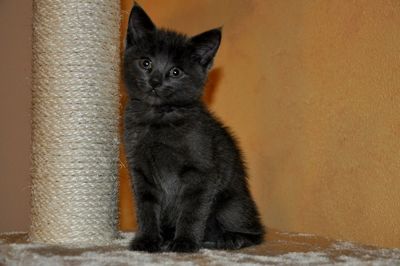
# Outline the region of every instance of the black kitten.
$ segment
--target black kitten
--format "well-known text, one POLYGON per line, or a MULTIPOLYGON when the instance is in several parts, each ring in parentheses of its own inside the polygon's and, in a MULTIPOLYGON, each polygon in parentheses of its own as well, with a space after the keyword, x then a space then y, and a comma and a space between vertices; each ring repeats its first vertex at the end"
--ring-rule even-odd
POLYGON ((124 75, 129 97, 125 112, 125 142, 127 158, 133 179, 132 181, 136 199, 138 223, 138 233, 131 243, 130 249, 154 252, 162 250, 181 252, 193 252, 200 248, 235 249, 261 243, 264 233, 255 204, 250 195, 248 188, 245 169, 240 152, 234 140, 226 128, 211 115, 201 100, 204 83, 221 40, 221 29, 214 29, 190 38, 178 33, 156 28, 151 20, 139 6, 135 5, 131 11, 126 42, 124 65, 124 75))

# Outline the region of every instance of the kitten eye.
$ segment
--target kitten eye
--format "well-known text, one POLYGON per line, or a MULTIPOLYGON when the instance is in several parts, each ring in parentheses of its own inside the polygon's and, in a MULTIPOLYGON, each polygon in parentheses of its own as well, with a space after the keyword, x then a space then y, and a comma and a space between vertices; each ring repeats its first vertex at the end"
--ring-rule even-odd
POLYGON ((183 71, 176 67, 173 67, 169 72, 169 76, 176 78, 180 77, 183 73, 183 71))
POLYGON ((141 67, 146 70, 148 70, 148 71, 152 69, 152 63, 150 59, 141 59, 139 62, 140 67, 141 67))

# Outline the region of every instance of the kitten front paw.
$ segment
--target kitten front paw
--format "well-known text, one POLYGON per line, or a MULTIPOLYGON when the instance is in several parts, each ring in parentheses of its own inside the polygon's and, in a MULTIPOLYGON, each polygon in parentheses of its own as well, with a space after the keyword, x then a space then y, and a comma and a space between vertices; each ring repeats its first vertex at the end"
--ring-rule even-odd
POLYGON ((195 252, 199 250, 200 246, 195 242, 189 239, 175 239, 169 243, 168 247, 168 251, 177 252, 195 252))
POLYGON ((157 252, 161 251, 161 239, 157 238, 146 237, 142 236, 144 237, 138 237, 133 239, 130 244, 129 249, 133 251, 144 251, 154 253, 152 252, 157 252))

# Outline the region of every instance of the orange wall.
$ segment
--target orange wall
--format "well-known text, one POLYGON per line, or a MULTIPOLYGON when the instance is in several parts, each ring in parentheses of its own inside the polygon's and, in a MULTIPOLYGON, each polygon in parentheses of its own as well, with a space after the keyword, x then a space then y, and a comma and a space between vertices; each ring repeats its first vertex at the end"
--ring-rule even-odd
MULTIPOLYGON (((211 108, 236 132, 247 158, 253 194, 260 208, 265 224, 270 227, 294 231, 310 232, 336 238, 353 240, 371 244, 400 247, 400 71, 400 1, 354 1, 342 0, 338 1, 212 0, 147 0, 140 3, 157 24, 192 34, 223 25, 223 39, 212 76, 212 97, 207 97, 211 108)), ((127 15, 132 1, 126 1, 125 11, 127 15)))

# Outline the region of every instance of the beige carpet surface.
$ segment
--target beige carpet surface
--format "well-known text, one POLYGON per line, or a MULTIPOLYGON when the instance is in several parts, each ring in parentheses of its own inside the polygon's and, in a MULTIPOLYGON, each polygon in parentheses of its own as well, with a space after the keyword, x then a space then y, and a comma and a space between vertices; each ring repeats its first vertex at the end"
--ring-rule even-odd
POLYGON ((265 244, 236 251, 219 251, 203 249, 197 253, 191 254, 163 253, 149 254, 150 253, 128 251, 127 246, 134 233, 121 233, 121 239, 116 240, 108 246, 86 247, 78 247, 40 244, 27 242, 27 233, 4 233, 0 235, 0 265, 94 265, 104 266, 113 265, 202 265, 324 265, 400 265, 400 249, 390 249, 359 245, 349 242, 334 241, 308 234, 282 232, 269 230, 265 244))

